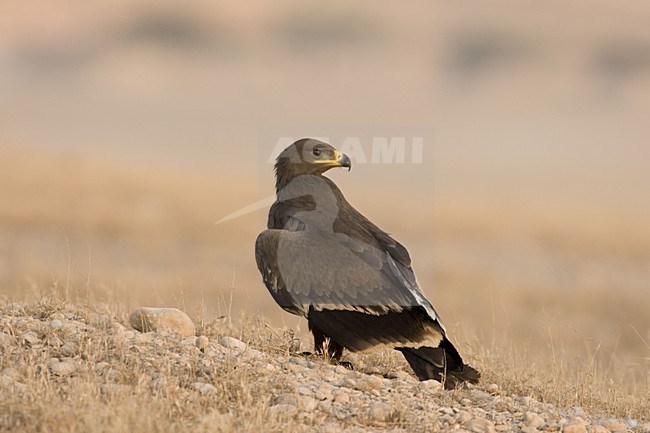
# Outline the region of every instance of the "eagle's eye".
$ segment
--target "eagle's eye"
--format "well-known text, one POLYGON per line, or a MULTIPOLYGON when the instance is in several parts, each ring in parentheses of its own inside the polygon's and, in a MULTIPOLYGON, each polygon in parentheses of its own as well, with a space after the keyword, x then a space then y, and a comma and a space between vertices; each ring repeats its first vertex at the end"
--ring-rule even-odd
POLYGON ((313 151, 314 156, 319 157, 321 155, 322 151, 322 150, 318 148, 314 148, 313 151))

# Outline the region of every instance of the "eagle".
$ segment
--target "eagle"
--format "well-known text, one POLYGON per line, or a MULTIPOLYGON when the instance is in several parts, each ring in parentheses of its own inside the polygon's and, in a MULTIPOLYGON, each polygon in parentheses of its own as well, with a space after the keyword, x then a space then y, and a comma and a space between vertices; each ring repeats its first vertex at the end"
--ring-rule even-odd
POLYGON ((275 163, 276 199, 269 211, 267 227, 257 238, 255 248, 256 262, 264 283, 274 300, 286 311, 306 318, 314 340, 314 351, 336 362, 340 360, 344 348, 352 352, 362 352, 380 348, 392 348, 401 352, 419 380, 434 379, 444 384, 446 389, 453 389, 464 383, 477 383, 480 375, 476 369, 464 363, 457 350, 448 339, 440 317, 419 288, 407 249, 392 237, 374 224, 351 205, 334 182, 323 174, 333 167, 352 168, 351 159, 328 144, 311 138, 304 138, 295 142, 280 153, 275 163))

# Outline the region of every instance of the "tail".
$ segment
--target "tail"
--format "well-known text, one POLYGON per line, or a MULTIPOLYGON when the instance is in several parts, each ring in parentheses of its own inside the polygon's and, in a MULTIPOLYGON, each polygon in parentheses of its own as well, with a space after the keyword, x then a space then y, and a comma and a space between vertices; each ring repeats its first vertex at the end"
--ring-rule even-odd
POLYGON ((417 348, 400 347, 396 349, 402 352, 402 353, 420 381, 434 379, 444 384, 445 389, 453 389, 466 382, 477 384, 480 377, 480 373, 472 367, 463 363, 463 361, 457 350, 445 336, 443 339, 437 348, 424 346, 417 348))

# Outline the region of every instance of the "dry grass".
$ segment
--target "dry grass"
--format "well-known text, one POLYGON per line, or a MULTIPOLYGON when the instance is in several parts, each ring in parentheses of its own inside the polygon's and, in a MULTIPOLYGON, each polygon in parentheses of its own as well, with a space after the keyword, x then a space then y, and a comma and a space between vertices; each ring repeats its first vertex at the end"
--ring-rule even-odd
MULTIPOLYGON (((256 198, 255 185, 241 184, 236 191, 223 185, 219 175, 169 170, 136 171, 117 166, 36 156, 25 152, 2 150, 0 173, 0 279, 5 309, 26 302, 24 314, 38 321, 60 311, 76 314, 103 330, 101 321, 123 321, 132 307, 142 305, 178 306, 190 314, 204 335, 233 335, 268 353, 286 353, 293 339, 289 330, 309 346, 304 322, 280 312, 262 287, 252 257, 252 242, 265 221, 262 214, 245 217, 225 227, 212 222, 256 198)), ((530 396, 568 408, 577 406, 614 415, 647 420, 650 412, 650 319, 646 311, 650 301, 647 286, 650 251, 631 236, 610 236, 597 229, 571 231, 571 224, 579 227, 580 215, 570 215, 564 228, 530 219, 513 231, 498 215, 467 210, 464 220, 450 217, 464 207, 442 207, 426 240, 400 222, 400 216, 378 215, 384 225, 393 226, 415 257, 418 276, 468 360, 482 370, 485 381, 497 383, 505 392, 530 396)), ((14 428, 26 431, 151 431, 228 429, 229 423, 248 431, 292 431, 286 420, 270 417, 264 403, 271 390, 285 385, 232 368, 215 372, 217 393, 207 396, 188 391, 187 384, 196 381, 190 370, 179 371, 166 359, 145 359, 111 343, 110 337, 99 332, 80 338, 78 361, 87 367, 71 378, 58 378, 42 373, 47 360, 38 351, 26 350, 19 355, 25 366, 24 389, 0 397, 0 429, 14 428), (89 367, 107 358, 113 361, 109 378, 89 367), (151 386, 151 371, 164 379, 164 386, 151 386)), ((381 364, 398 370, 405 366, 394 353, 383 352, 356 358, 363 365, 381 364)), ((361 203, 360 207, 373 216, 381 204, 361 203)), ((0 370, 15 361, 3 356, 0 370)), ((431 214, 414 217, 419 222, 435 217, 431 214)))

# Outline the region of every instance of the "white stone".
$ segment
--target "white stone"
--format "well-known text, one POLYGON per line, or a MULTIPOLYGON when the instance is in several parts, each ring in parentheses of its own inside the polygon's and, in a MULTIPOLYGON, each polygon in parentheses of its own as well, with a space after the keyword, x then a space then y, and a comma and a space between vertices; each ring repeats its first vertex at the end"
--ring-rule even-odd
POLYGON ((112 322, 111 325, 111 330, 116 334, 120 334, 125 331, 126 328, 121 324, 117 322, 112 322))
POLYGON ((68 357, 72 357, 78 354, 78 350, 77 346, 73 343, 67 342, 60 347, 59 351, 61 355, 61 356, 68 357))
POLYGON ((61 320, 55 319, 50 322, 50 327, 55 330, 59 330, 63 328, 64 326, 61 320))
POLYGON ((479 418, 474 418, 463 424, 463 427, 469 431, 475 433, 495 433, 496 431, 493 423, 487 419, 479 418))
POLYGON ((142 307, 133 311, 129 317, 129 321, 133 328, 141 332, 160 331, 166 331, 183 336, 195 335, 196 331, 195 325, 187 315, 180 310, 173 308, 158 308, 142 307))
POLYGON ((49 370, 53 375, 60 376, 68 376, 72 374, 76 371, 76 366, 72 362, 66 361, 58 361, 60 362, 55 362, 49 365, 49 370))
POLYGON ((227 336, 223 336, 218 339, 219 344, 225 347, 230 349, 245 350, 247 346, 244 342, 233 337, 227 336))
POLYGON ((299 400, 299 405, 301 409, 305 411, 310 412, 316 409, 318 405, 318 401, 314 398, 305 396, 301 396, 299 400))
POLYGON ((271 407, 270 409, 270 413, 275 416, 290 416, 296 413, 297 409, 296 407, 292 405, 288 405, 280 404, 281 405, 276 405, 271 407))
POLYGON ((209 342, 209 338, 206 336, 202 335, 197 337, 194 344, 198 349, 203 350, 208 347, 209 342))
POLYGON ((39 341, 38 335, 34 332, 33 331, 29 331, 22 334, 21 335, 21 340, 25 343, 29 344, 30 345, 34 345, 38 343, 39 341))
POLYGON ((545 424, 545 420, 535 412, 529 412, 531 411, 524 413, 523 421, 526 426, 529 427, 539 428, 545 424))
POLYGON ((216 387, 211 384, 202 384, 198 389, 199 393, 203 395, 214 393, 217 391, 216 387))
POLYGON ((6 346, 10 345, 14 342, 14 338, 10 335, 2 332, 0 332, 0 346, 6 346))
POLYGON ((391 406, 389 404, 382 402, 376 402, 371 404, 370 409, 370 415, 374 420, 379 421, 384 421, 388 420, 392 410, 391 406))

